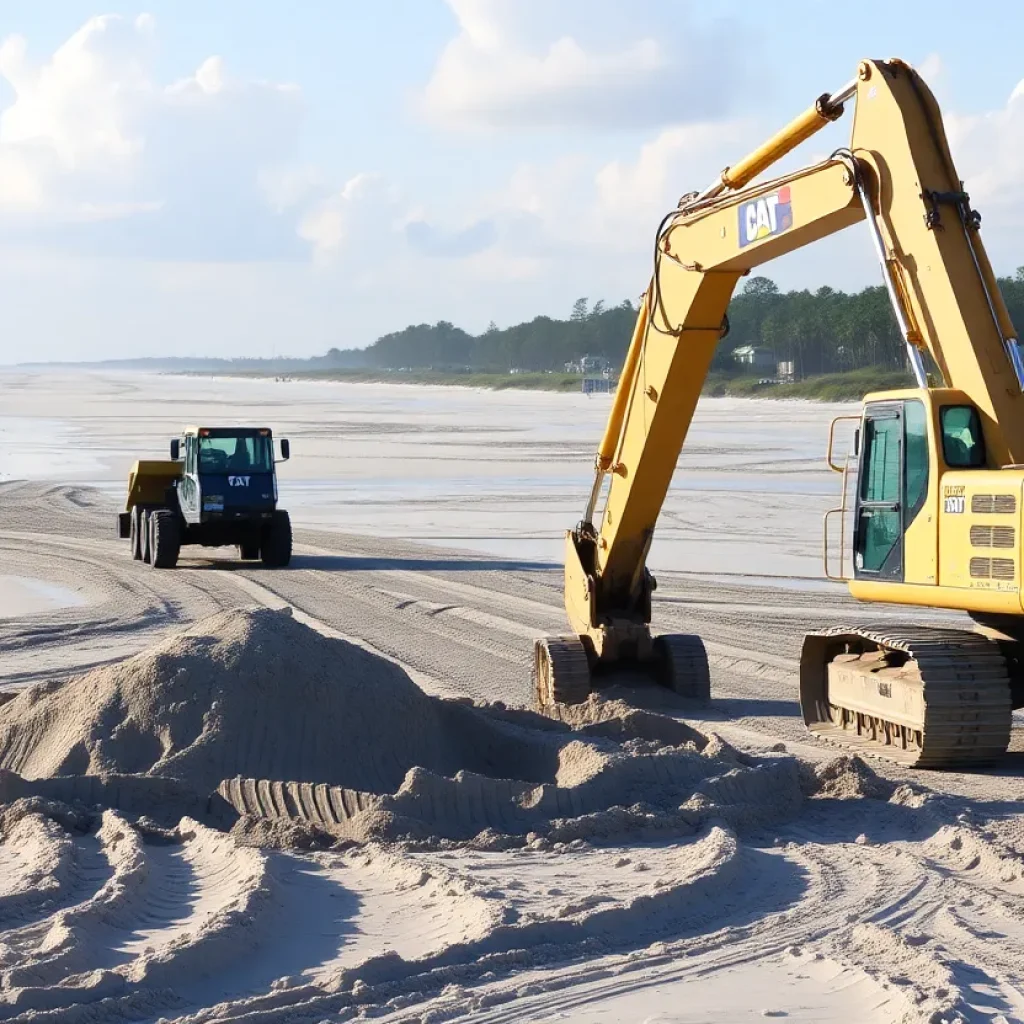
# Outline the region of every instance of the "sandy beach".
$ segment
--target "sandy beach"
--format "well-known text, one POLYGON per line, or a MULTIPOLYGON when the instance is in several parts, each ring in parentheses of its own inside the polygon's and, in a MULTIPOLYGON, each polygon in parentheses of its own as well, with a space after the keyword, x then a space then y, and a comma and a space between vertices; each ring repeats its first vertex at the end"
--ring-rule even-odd
MULTIPOLYGON (((649 561, 659 578, 654 627, 704 636, 712 667, 712 704, 697 708, 658 688, 613 695, 589 719, 554 721, 529 712, 532 638, 562 630, 560 535, 580 515, 607 397, 131 375, 0 374, 0 726, 0 1014, 5 1020, 314 1023, 369 1017, 389 1021, 805 1021, 1012 1021, 1024 1016, 1024 843, 1019 805, 1024 736, 1018 716, 1009 755, 990 770, 916 774, 882 762, 861 763, 808 736, 798 715, 796 661, 804 631, 834 622, 892 621, 900 610, 854 605, 842 587, 820 581, 821 513, 838 499, 838 477, 823 466, 827 423, 845 407, 724 400, 703 402, 649 561), (159 572, 132 560, 113 526, 131 460, 158 456, 186 423, 262 423, 292 440, 293 458, 280 469, 280 491, 297 527, 292 567, 266 571, 221 552, 186 550, 177 571, 159 572)), ((923 612, 920 622, 960 622, 959 616, 923 612)))
MULTIPOLYGON (((280 471, 293 519, 301 526, 406 539, 531 560, 560 560, 563 532, 580 517, 591 484, 593 455, 611 404, 609 395, 494 392, 459 388, 136 375, 24 375, 0 373, 0 477, 84 483, 120 499, 133 459, 166 457, 168 441, 189 422, 261 423, 294 440, 292 460, 280 471)), ((745 572, 756 557, 760 573, 791 576, 820 576, 821 514, 839 500, 839 478, 824 465, 828 426, 833 416, 849 412, 851 407, 804 402, 761 402, 744 399, 705 399, 701 404, 659 525, 650 564, 668 569, 708 572, 745 572)))

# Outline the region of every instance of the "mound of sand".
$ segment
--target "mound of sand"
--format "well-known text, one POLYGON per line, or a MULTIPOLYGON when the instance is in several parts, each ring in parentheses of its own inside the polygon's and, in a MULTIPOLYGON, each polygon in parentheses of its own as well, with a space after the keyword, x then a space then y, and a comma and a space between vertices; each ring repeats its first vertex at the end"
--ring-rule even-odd
POLYGON ((394 792, 414 765, 448 775, 462 768, 489 773, 495 768, 550 776, 557 764, 557 746, 546 754, 536 748, 543 735, 533 737, 528 758, 511 727, 484 740, 462 722, 473 709, 429 697, 397 666, 344 641, 329 639, 294 620, 288 613, 263 609, 220 613, 134 657, 68 681, 31 687, 0 709, 0 766, 29 779, 66 775, 151 775, 177 779, 208 793, 223 779, 237 774, 277 780, 312 780, 378 793, 394 792))
POLYGON ((97 804, 147 814, 147 798, 191 815, 200 812, 190 794, 209 803, 210 812, 285 822, 302 822, 348 838, 437 837, 463 841, 479 835, 589 837, 627 829, 692 829, 715 814, 740 822, 772 820, 790 813, 801 799, 795 762, 791 758, 737 759, 734 751, 677 722, 667 733, 626 708, 592 706, 577 712, 578 722, 555 723, 529 712, 434 698, 421 691, 398 666, 343 641, 325 637, 280 611, 261 609, 220 613, 128 660, 61 683, 37 685, 0 708, 0 799, 32 796, 97 804))
POLYGON ((802 766, 801 780, 805 795, 824 798, 847 799, 860 797, 887 800, 892 796, 895 785, 880 776, 858 755, 842 754, 822 763, 802 766))

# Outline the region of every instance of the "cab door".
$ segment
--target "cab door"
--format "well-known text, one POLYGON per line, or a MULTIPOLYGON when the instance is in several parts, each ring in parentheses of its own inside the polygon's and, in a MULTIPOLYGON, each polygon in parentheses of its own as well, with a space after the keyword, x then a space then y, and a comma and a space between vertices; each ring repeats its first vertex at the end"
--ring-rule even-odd
POLYGON ((199 518, 199 495, 197 470, 197 438, 191 434, 185 437, 184 472, 178 483, 179 504, 183 515, 187 522, 197 522, 199 518))
POLYGON ((903 435, 903 413, 902 402, 868 404, 864 415, 855 520, 854 551, 855 578, 901 581, 903 577, 903 534, 900 496, 901 490, 903 435))
POLYGON ((905 532, 923 507, 927 495, 930 467, 926 410, 923 402, 915 399, 869 403, 864 410, 854 533, 854 573, 856 579, 901 582, 905 579, 905 532))

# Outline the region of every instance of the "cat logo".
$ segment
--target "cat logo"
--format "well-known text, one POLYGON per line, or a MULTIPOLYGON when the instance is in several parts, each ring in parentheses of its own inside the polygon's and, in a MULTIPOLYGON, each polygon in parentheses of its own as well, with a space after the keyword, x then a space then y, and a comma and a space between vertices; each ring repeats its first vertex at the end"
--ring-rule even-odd
POLYGON ((944 487, 944 511, 948 514, 963 514, 966 509, 966 489, 965 485, 948 485, 944 487))
POLYGON ((229 485, 235 487, 249 487, 250 476, 229 476, 228 479, 229 485))
POLYGON ((787 186, 774 193, 757 198, 741 205, 738 210, 740 247, 782 232, 792 227, 793 219, 790 188, 787 186))

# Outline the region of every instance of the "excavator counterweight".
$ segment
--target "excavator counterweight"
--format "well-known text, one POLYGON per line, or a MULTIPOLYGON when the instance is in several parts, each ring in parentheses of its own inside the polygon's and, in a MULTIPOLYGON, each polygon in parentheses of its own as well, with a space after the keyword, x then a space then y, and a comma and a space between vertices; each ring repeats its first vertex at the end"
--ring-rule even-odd
POLYGON ((837 627, 806 637, 800 668, 801 703, 807 727, 820 736, 908 764, 936 767, 993 761, 1008 746, 1012 707, 1024 703, 1021 643, 1024 626, 1021 574, 1024 497, 1024 358, 980 237, 979 218, 954 168, 936 100, 919 75, 905 62, 864 60, 851 84, 819 98, 813 106, 702 192, 686 195, 658 228, 652 279, 644 295, 606 429, 595 458, 595 479, 581 522, 565 536, 565 603, 571 634, 536 642, 534 684, 539 705, 582 702, 596 686, 628 669, 646 671, 680 695, 703 700, 710 696, 708 659, 699 637, 652 635, 652 598, 656 584, 646 564, 655 527, 715 351, 727 328, 726 310, 739 277, 774 259, 864 221, 869 231, 917 387, 865 396, 852 465, 829 464, 843 473, 842 519, 854 522, 840 573, 830 573, 826 516, 826 575, 842 579, 859 601, 961 610, 974 618, 974 628, 938 631, 920 626, 837 627), (854 107, 850 144, 819 163, 762 182, 759 174, 854 107), (854 501, 848 506, 846 483, 854 477, 854 501))

